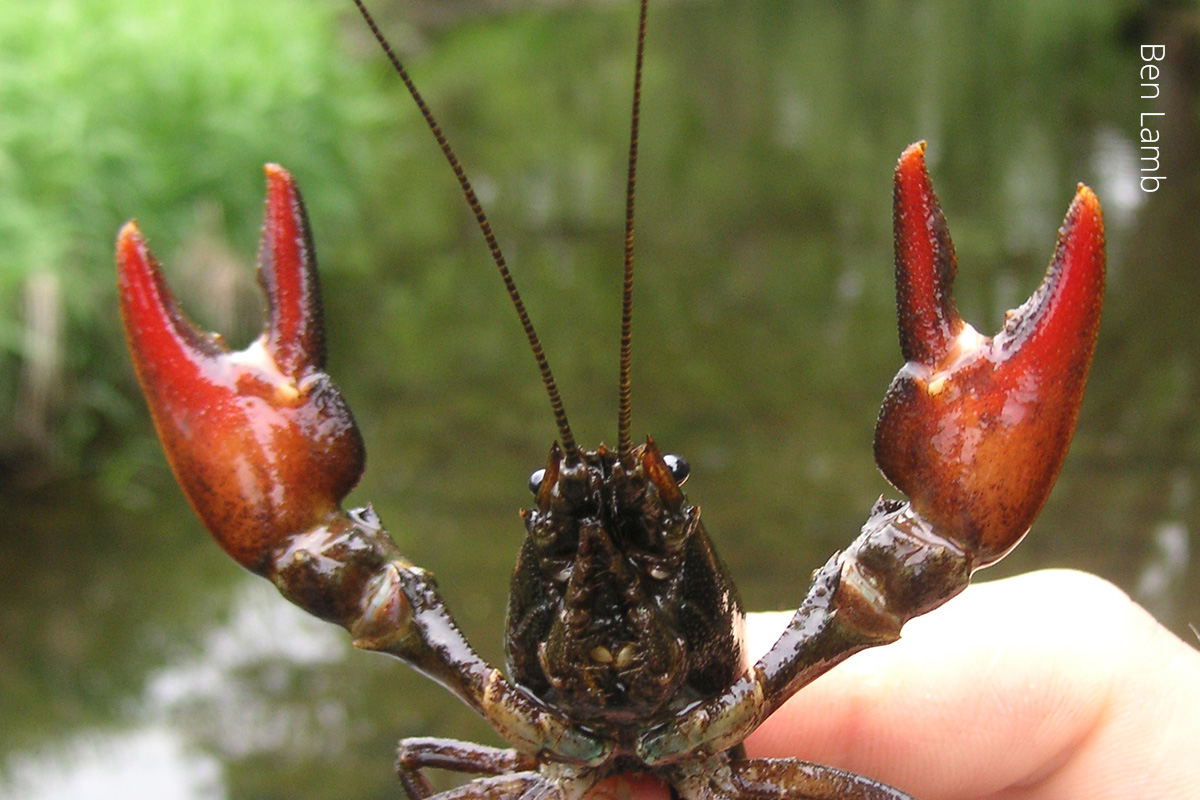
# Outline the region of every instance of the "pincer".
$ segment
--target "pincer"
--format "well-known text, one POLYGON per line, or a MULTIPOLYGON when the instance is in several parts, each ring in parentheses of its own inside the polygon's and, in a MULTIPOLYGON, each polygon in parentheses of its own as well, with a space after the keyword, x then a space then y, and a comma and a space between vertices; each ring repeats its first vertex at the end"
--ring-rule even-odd
POLYGON ((256 270, 268 304, 264 332, 245 349, 231 352, 218 334, 201 331, 180 309, 134 221, 121 228, 116 247, 121 316, 135 369, 169 462, 192 507, 221 547, 244 567, 264 574, 274 551, 295 534, 320 524, 338 509, 341 501, 360 479, 364 464, 364 445, 349 409, 326 372, 324 334, 316 261, 303 202, 290 174, 277 165, 266 165, 267 200, 256 270))
POLYGON ((940 534, 971 553, 975 569, 997 561, 1020 541, 1045 502, 1064 459, 1074 428, 1097 333, 1105 276, 1104 231, 1099 202, 1092 191, 1080 183, 1060 229, 1056 249, 1042 284, 1022 306, 1007 313, 1002 330, 992 338, 981 335, 959 317, 951 291, 957 267, 953 244, 924 163, 924 141, 908 147, 896 167, 894 193, 895 261, 901 351, 907 362, 891 385, 878 418, 875 440, 876 461, 887 479, 910 498, 912 508, 940 534))

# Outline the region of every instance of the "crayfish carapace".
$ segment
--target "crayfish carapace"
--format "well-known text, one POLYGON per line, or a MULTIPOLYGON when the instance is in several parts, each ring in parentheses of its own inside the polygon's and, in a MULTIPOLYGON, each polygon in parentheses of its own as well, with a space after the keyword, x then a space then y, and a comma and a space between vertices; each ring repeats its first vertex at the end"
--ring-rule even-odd
POLYGON ((992 339, 960 320, 950 291, 957 270, 954 249, 925 167, 923 142, 905 149, 894 174, 895 255, 901 350, 906 362, 887 393, 875 435, 876 463, 909 501, 878 501, 857 539, 817 570, 807 595, 777 643, 756 663, 748 663, 741 635, 743 612, 736 590, 681 485, 687 467, 649 442, 635 446, 630 441, 628 370, 632 280, 634 169, 646 2, 641 4, 628 193, 618 446, 582 450, 574 440, 548 364, 474 192, 405 71, 370 23, 449 158, 512 298, 547 387, 560 437, 544 469, 531 480, 535 506, 522 514, 527 531, 513 579, 505 641, 507 676, 480 658, 462 636, 429 574, 405 559, 370 508, 345 511, 339 505, 362 473, 364 446, 347 405, 326 371, 318 273, 303 204, 291 176, 279 166, 267 166, 267 202, 257 271, 268 301, 264 334, 246 350, 230 353, 218 336, 199 331, 180 311, 134 223, 124 226, 117 242, 121 312, 134 364, 169 462, 190 503, 220 545, 244 567, 270 579, 291 602, 350 631, 356 646, 392 654, 437 681, 486 718, 511 749, 432 739, 404 739, 396 768, 407 795, 418 800, 433 792, 422 771, 435 767, 479 776, 440 798, 576 800, 613 772, 651 773, 686 800, 773 798, 904 798, 900 791, 842 770, 788 759, 748 759, 741 741, 797 690, 860 649, 895 641, 904 622, 947 601, 966 586, 973 571, 999 560, 1023 537, 1049 494, 1071 438, 1097 331, 1104 279, 1104 233, 1097 198, 1082 184, 1071 203, 1044 283, 992 339))

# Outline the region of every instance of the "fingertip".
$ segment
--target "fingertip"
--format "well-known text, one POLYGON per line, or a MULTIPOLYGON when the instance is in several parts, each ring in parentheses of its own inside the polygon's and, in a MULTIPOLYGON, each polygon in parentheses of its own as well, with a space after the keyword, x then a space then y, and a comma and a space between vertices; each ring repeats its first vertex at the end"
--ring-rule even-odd
MULTIPOLYGON (((1112 584, 1081 572, 1042 572, 970 587, 962 596, 906 626, 899 642, 856 655, 800 691, 746 742, 752 756, 795 757, 861 773, 928 800, 940 797, 985 796, 1049 771, 1068 758, 1100 721, 1112 689, 1116 644, 1104 634, 1105 624, 1136 606, 1112 584)), ((749 630, 760 641, 757 629, 775 621, 751 617, 749 630)))

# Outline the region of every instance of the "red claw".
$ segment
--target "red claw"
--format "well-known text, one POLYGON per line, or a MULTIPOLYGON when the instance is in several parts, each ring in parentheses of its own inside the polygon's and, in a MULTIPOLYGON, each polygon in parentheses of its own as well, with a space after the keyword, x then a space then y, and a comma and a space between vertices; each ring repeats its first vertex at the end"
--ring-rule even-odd
POLYGON ((896 169, 894 195, 894 217, 897 302, 900 320, 900 345, 902 354, 907 361, 932 363, 948 354, 964 326, 953 302, 952 287, 957 270, 956 256, 947 226, 924 165, 924 141, 910 146, 902 155, 896 169))
POLYGON ((219 335, 201 331, 182 313, 134 221, 124 225, 117 239, 117 257, 121 315, 134 365, 168 460, 191 505, 222 548, 246 568, 260 572, 271 551, 293 534, 317 525, 337 507, 362 474, 364 445, 347 406, 323 369, 325 357, 320 295, 315 260, 302 199, 289 173, 275 165, 268 165, 266 211, 258 259, 258 276, 267 298, 267 323, 262 335, 243 351, 230 352, 219 335))
POLYGON ((1057 247, 1041 287, 1019 308, 1008 312, 1003 329, 993 338, 984 337, 960 319, 951 296, 956 267, 953 245, 924 163, 924 142, 909 146, 896 167, 894 207, 896 275, 901 349, 908 362, 896 377, 880 412, 875 441, 876 460, 887 479, 911 498, 912 507, 946 536, 972 551, 977 568, 996 561, 1020 541, 1047 498, 1071 440, 1097 332, 1104 284, 1104 231, 1099 202, 1091 190, 1080 184, 1060 230, 1057 247))

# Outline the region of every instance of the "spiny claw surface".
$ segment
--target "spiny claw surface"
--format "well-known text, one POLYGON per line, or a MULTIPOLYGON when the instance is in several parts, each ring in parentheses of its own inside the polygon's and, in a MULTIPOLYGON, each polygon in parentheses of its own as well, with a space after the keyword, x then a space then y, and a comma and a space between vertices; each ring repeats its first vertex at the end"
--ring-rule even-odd
POLYGON ((888 480, 911 498, 912 507, 943 534, 973 552, 976 568, 996 561, 1020 541, 1048 497, 1072 436, 1096 336, 1104 284, 1104 232, 1099 202, 1092 191, 1080 183, 1059 233, 1057 246, 1042 284, 1020 308, 1008 312, 1002 331, 992 338, 982 336, 959 318, 951 292, 957 268, 953 245, 924 163, 924 142, 911 145, 900 158, 895 175, 894 214, 897 293, 901 350, 908 362, 893 382, 878 419, 875 443, 876 461, 888 480))
POLYGON ((218 334, 202 332, 182 313, 134 221, 124 225, 117 239, 117 260, 121 315, 134 365, 168 460, 191 505, 224 550, 245 567, 260 572, 270 554, 288 535, 315 526, 333 511, 362 475, 364 446, 346 403, 323 369, 325 357, 320 295, 314 254, 302 200, 290 175, 277 165, 268 165, 266 212, 258 258, 258 277, 267 299, 267 320, 263 333, 247 349, 231 353, 218 334))

